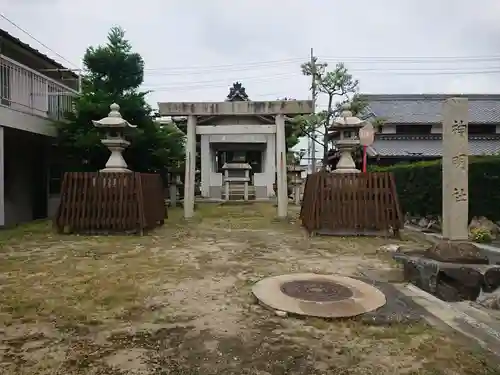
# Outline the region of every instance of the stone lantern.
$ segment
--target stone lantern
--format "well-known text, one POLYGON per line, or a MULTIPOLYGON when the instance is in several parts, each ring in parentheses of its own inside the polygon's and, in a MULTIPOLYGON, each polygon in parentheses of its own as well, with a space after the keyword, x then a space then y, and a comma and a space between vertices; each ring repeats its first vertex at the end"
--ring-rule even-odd
POLYGON ((337 164, 336 168, 332 173, 358 173, 361 171, 357 169, 352 156, 353 151, 360 145, 360 141, 358 137, 359 129, 364 126, 364 121, 354 116, 353 115, 350 109, 350 104, 347 103, 342 106, 342 112, 340 117, 335 118, 331 129, 339 134, 339 138, 336 143, 336 146, 340 153, 340 159, 337 164))
POLYGON ((104 128, 106 132, 106 138, 101 140, 101 143, 110 149, 111 154, 104 168, 99 172, 115 172, 113 173, 122 172, 131 172, 128 168, 122 154, 125 149, 131 144, 124 139, 124 134, 125 128, 130 127, 135 128, 136 126, 132 125, 127 121, 123 119, 119 111, 120 109, 118 104, 115 103, 110 105, 110 111, 107 117, 100 120, 92 121, 94 126, 98 128, 104 128))
POLYGON ((184 172, 179 168, 174 168, 170 170, 169 175, 169 190, 170 206, 172 207, 176 207, 178 203, 179 189, 182 186, 181 175, 184 172))
POLYGON ((287 167, 288 175, 290 179, 290 183, 293 187, 293 191, 294 203, 299 206, 301 201, 301 190, 303 183, 302 174, 305 170, 305 168, 299 165, 290 165, 287 167))

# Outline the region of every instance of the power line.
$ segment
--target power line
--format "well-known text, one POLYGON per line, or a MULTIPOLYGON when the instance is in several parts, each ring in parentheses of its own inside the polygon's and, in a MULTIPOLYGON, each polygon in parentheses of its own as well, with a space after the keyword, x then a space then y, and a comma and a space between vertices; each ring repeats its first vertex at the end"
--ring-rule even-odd
MULTIPOLYGON (((288 65, 303 62, 307 59, 303 57, 296 57, 287 59, 249 62, 242 64, 227 64, 207 66, 188 66, 176 67, 148 68, 144 71, 149 75, 183 75, 192 70, 189 74, 194 75, 209 73, 216 71, 230 71, 234 72, 247 70, 281 67, 285 64, 288 65)), ((417 56, 413 57, 407 56, 379 56, 375 57, 371 56, 323 56, 322 60, 349 63, 403 63, 410 64, 443 62, 448 61, 455 62, 478 62, 495 61, 500 62, 500 55, 480 55, 478 56, 417 56)), ((24 28, 0 12, 0 17, 35 41, 46 49, 71 65, 77 67, 77 65, 67 59, 34 36, 24 28)), ((354 72, 369 71, 379 71, 374 69, 349 69, 354 72)), ((484 74, 496 73, 496 71, 485 71, 477 73, 484 74)), ((458 74, 475 74, 475 72, 464 73, 458 74)), ((446 73, 436 72, 434 74, 444 74, 446 73)), ((405 70, 403 69, 396 69, 399 71, 405 70)), ((491 68, 498 69, 496 66, 491 68)))
POLYGON ((237 63, 225 64, 221 65, 195 66, 169 67, 149 68, 143 69, 146 71, 166 71, 164 70, 173 71, 180 71, 206 69, 211 69, 209 70, 218 69, 224 69, 234 67, 257 67, 269 65, 275 65, 285 63, 295 63, 302 62, 304 58, 298 57, 300 58, 293 58, 276 60, 260 61, 243 63, 241 64, 237 63))
MULTIPOLYGON (((160 91, 166 91, 171 90, 182 91, 194 89, 198 88, 213 87, 229 87, 227 78, 226 80, 202 81, 196 81, 181 83, 176 82, 176 85, 152 86, 144 85, 145 90, 160 91)), ((267 76, 247 77, 240 80, 247 82, 249 81, 254 82, 259 82, 280 79, 286 78, 297 77, 297 75, 291 74, 283 74, 281 75, 267 76)))
POLYGON ((284 63, 282 64, 267 65, 257 66, 239 66, 235 65, 230 67, 224 68, 216 68, 212 69, 206 68, 197 70, 189 71, 178 71, 162 70, 158 70, 150 71, 145 69, 144 73, 148 76, 173 76, 196 75, 201 75, 205 74, 233 72, 248 71, 258 71, 266 69, 282 69, 286 67, 297 71, 298 63, 284 63))
POLYGON ((440 62, 447 61, 500 61, 500 55, 480 55, 476 56, 444 56, 422 57, 343 57, 325 56, 320 59, 333 61, 332 60, 341 62, 348 61, 354 62, 356 61, 373 63, 374 62, 395 62, 418 63, 440 62))
MULTIPOLYGON (((293 69, 293 72, 299 72, 296 65, 289 66, 285 65, 281 65, 279 66, 270 66, 260 67, 257 69, 249 67, 243 68, 234 67, 232 68, 212 70, 203 70, 192 72, 159 72, 159 71, 151 73, 149 72, 145 72, 145 77, 158 76, 166 77, 179 76, 194 76, 210 74, 225 73, 236 73, 256 70, 273 69, 278 69, 283 70, 285 67, 293 69)), ((402 72, 409 71, 407 72, 446 71, 460 71, 464 69, 472 69, 469 67, 462 66, 464 67, 456 67, 452 68, 448 67, 422 67, 408 68, 388 67, 384 68, 380 67, 378 68, 358 68, 348 67, 349 72, 402 72)), ((494 66, 483 66, 475 68, 481 71, 488 70, 496 70, 500 69, 499 64, 494 66)))
MULTIPOLYGON (((500 62, 500 55, 480 55, 476 56, 379 56, 324 56, 320 58, 329 62, 360 63, 408 63, 412 64, 421 63, 432 63, 449 61, 456 62, 478 62, 495 61, 500 62)), ((194 70, 193 74, 202 74, 206 72, 213 72, 217 70, 226 71, 250 70, 253 68, 280 67, 284 64, 300 63, 306 61, 306 57, 295 57, 286 59, 248 62, 243 64, 227 64, 207 66, 184 66, 172 67, 146 68, 144 72, 162 75, 181 75, 190 70, 194 70)), ((19 30, 66 62, 78 68, 78 66, 54 50, 34 36, 24 28, 0 12, 0 17, 19 30)))
MULTIPOLYGON (((356 70, 359 72, 366 72, 375 73, 381 75, 410 76, 462 75, 479 75, 500 74, 500 69, 482 70, 468 70, 470 71, 459 70, 409 71, 365 69, 366 70, 356 70)), ((163 91, 172 90, 181 91, 199 88, 223 87, 227 86, 228 79, 219 79, 217 80, 196 81, 186 82, 176 82, 164 85, 154 86, 148 85, 144 85, 146 89, 157 91, 163 91)), ((289 74, 279 74, 268 76, 241 77, 240 80, 245 82, 252 81, 252 82, 274 80, 295 77, 305 77, 298 73, 293 73, 289 74)))
POLYGON ((405 69, 397 70, 373 70, 369 69, 359 70, 351 70, 357 72, 370 72, 385 75, 406 75, 410 76, 429 75, 429 76, 436 75, 472 75, 495 74, 500 74, 500 68, 495 69, 487 70, 472 70, 468 71, 458 70, 435 70, 431 69, 425 70, 403 70, 405 69))
POLYGON ((0 13, 0 17, 7 21, 10 24, 25 34, 45 48, 50 51, 63 60, 72 65, 78 68, 77 65, 76 65, 52 49, 35 37, 30 33, 26 30, 10 19, 4 15, 5 14, 0 13))
MULTIPOLYGON (((286 70, 290 70, 290 73, 298 73, 298 65, 287 63, 279 65, 251 66, 234 66, 223 69, 221 68, 211 70, 206 68, 205 69, 191 72, 186 71, 182 72, 177 72, 167 71, 163 72, 159 70, 153 71, 145 71, 145 77, 158 76, 163 76, 167 77, 176 76, 194 76, 210 74, 225 73, 234 73, 250 71, 259 71, 267 69, 271 70, 280 69, 282 72, 286 67, 286 70)), ((478 71, 495 71, 500 69, 499 65, 496 64, 492 66, 482 66, 475 68, 464 66, 455 66, 451 67, 447 66, 443 67, 413 67, 409 68, 405 67, 378 67, 362 68, 350 67, 348 68, 349 72, 404 72, 416 73, 417 72, 452 72, 465 70, 478 71)))
MULTIPOLYGON (((325 56, 320 59, 329 62, 358 63, 397 63, 414 64, 448 62, 492 62, 500 62, 500 55, 485 55, 481 56, 448 56, 426 57, 341 57, 325 56)), ((235 69, 236 70, 246 70, 254 68, 277 67, 303 62, 307 59, 300 57, 287 59, 263 61, 243 63, 236 63, 220 65, 209 65, 173 67, 168 67, 146 68, 144 72, 153 73, 162 73, 166 75, 173 74, 181 74, 191 70, 196 71, 206 71, 211 72, 219 70, 235 69)))
MULTIPOLYGON (((221 78, 216 80, 194 81, 174 82, 170 82, 166 84, 161 84, 156 86, 154 85, 144 85, 151 88, 172 87, 184 87, 187 85, 198 85, 218 83, 222 83, 226 84, 231 78, 221 78)), ((271 79, 293 77, 304 77, 297 73, 285 73, 283 74, 278 74, 266 76, 258 75, 260 76, 255 76, 239 77, 238 79, 242 81, 247 81, 267 79, 271 79)))

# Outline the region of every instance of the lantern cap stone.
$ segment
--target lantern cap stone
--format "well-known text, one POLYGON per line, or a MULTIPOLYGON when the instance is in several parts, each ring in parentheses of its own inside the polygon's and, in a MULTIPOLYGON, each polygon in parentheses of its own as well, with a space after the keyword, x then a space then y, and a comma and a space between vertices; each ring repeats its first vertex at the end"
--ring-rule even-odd
POLYGON ((347 102, 347 103, 342 104, 341 109, 342 107, 342 111, 340 115, 334 119, 333 128, 338 127, 361 127, 364 123, 364 121, 354 116, 351 110, 351 104, 347 102))
POLYGON ((123 119, 120 113, 120 106, 116 103, 110 104, 110 111, 107 117, 100 120, 92 120, 94 127, 100 127, 109 128, 130 127, 134 128, 138 126, 134 125, 123 119))

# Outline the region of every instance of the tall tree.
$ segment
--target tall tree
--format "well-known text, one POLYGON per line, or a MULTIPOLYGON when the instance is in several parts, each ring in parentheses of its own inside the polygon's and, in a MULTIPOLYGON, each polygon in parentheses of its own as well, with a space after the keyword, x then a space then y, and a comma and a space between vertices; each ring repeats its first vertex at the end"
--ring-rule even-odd
POLYGON ((154 121, 151 108, 146 101, 147 92, 141 92, 139 88, 144 79, 144 61, 140 55, 132 51, 132 46, 125 38, 125 33, 120 27, 114 27, 109 32, 106 44, 96 47, 89 47, 84 56, 85 74, 82 81, 82 93, 75 99, 74 112, 67 114, 67 121, 59 123, 57 143, 60 155, 64 157, 66 170, 81 171, 94 171, 102 168, 109 156, 109 151, 100 142, 102 135, 92 124, 92 120, 98 120, 108 115, 110 105, 115 102, 120 105, 120 112, 125 119, 138 127, 127 131, 127 138, 131 141, 131 145, 125 152, 125 159, 132 170, 142 172, 163 172, 169 165, 179 163, 183 158, 184 135, 175 126, 161 125, 154 121))
POLYGON ((318 63, 317 59, 313 59, 313 61, 302 64, 301 67, 302 73, 307 76, 312 76, 317 88, 318 94, 324 94, 327 98, 327 109, 311 115, 297 117, 297 120, 304 134, 309 136, 314 132, 319 133, 321 141, 314 140, 323 147, 323 165, 326 166, 329 152, 329 144, 328 129, 331 125, 334 118, 340 114, 342 104, 349 101, 352 109, 355 114, 360 112, 365 108, 366 104, 361 101, 357 93, 359 82, 353 78, 343 63, 338 63, 332 71, 327 71, 327 63, 318 63))

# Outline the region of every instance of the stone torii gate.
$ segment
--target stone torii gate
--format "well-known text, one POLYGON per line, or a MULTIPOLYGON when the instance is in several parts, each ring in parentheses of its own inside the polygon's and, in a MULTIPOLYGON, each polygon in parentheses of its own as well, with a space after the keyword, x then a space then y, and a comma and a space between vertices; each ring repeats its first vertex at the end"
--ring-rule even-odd
POLYGON ((272 125, 276 138, 277 197, 278 201, 277 214, 278 218, 286 218, 288 202, 287 189, 287 176, 285 130, 285 116, 292 116, 309 114, 313 113, 313 101, 309 100, 304 101, 294 100, 287 101, 249 101, 227 102, 172 102, 158 103, 160 116, 187 116, 186 162, 184 193, 184 218, 191 218, 194 214, 194 209, 196 158, 196 132, 202 130, 197 123, 198 117, 225 117, 248 116, 275 116, 275 125, 272 125))

